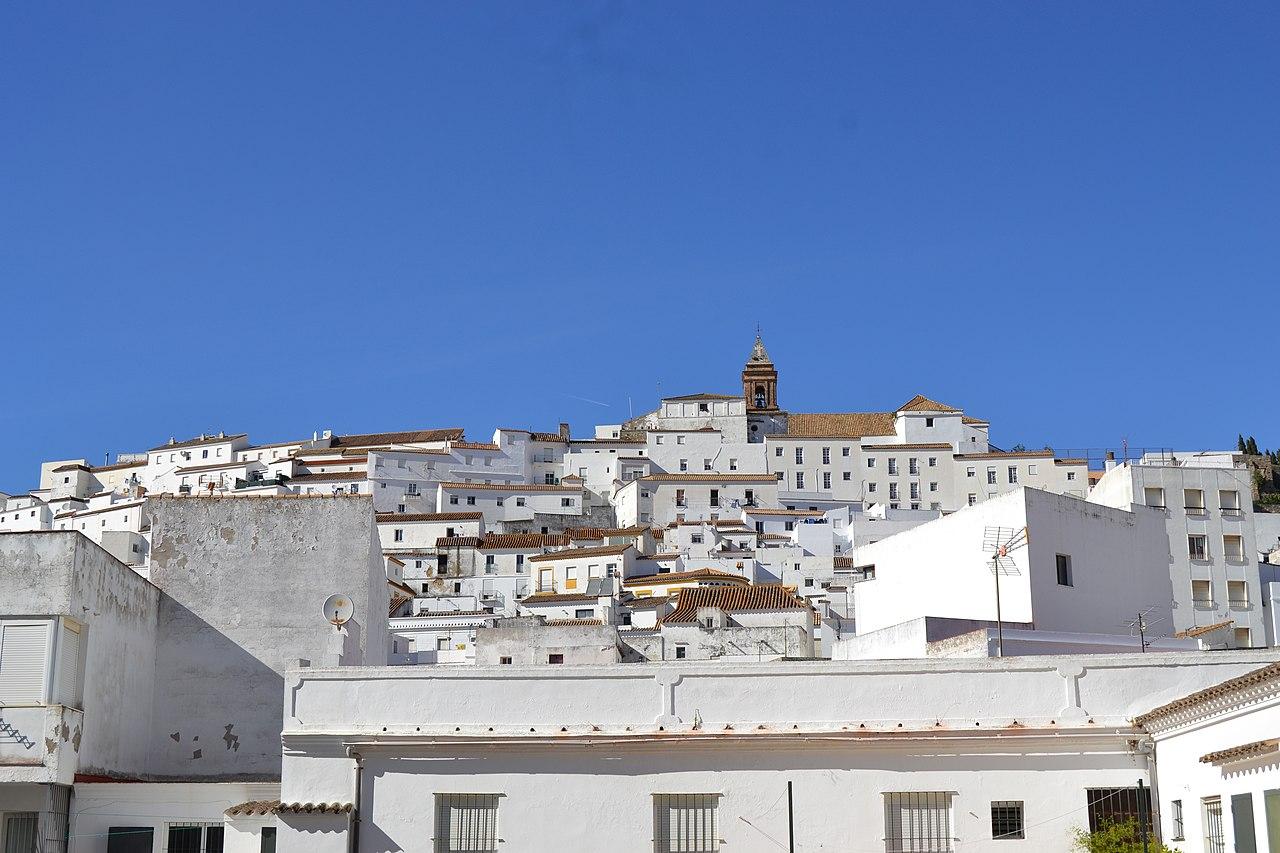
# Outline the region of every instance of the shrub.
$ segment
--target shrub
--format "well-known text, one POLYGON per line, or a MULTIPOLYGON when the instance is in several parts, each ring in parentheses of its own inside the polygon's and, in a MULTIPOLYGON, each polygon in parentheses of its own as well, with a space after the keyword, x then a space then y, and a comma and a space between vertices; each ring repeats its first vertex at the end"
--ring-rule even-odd
MULTIPOLYGON (((1074 848, 1082 853, 1144 853, 1138 823, 1135 819, 1130 821, 1108 823, 1103 828, 1091 833, 1081 829, 1076 829, 1074 848)), ((1178 851, 1159 842, 1152 836, 1148 842, 1149 853, 1178 853, 1178 851)))

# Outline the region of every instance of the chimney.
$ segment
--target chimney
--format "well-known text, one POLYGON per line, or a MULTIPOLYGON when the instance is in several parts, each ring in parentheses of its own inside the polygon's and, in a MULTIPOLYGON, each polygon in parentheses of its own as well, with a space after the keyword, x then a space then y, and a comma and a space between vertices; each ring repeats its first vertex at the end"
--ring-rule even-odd
POLYGON ((568 440, 570 437, 570 427, 568 423, 561 422, 559 425, 559 434, 562 439, 568 440))

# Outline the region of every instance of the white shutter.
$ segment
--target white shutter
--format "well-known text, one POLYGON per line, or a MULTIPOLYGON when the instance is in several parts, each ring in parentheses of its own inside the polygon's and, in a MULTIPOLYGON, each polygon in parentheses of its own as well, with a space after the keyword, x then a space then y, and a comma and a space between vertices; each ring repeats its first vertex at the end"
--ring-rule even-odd
POLYGON ((11 704, 43 704, 44 693, 49 624, 45 623, 20 623, 0 624, 0 703, 11 704))
POLYGON ((74 707, 80 706, 78 699, 80 676, 80 652, 81 636, 79 628, 64 622, 61 629, 58 649, 54 699, 56 703, 74 707))

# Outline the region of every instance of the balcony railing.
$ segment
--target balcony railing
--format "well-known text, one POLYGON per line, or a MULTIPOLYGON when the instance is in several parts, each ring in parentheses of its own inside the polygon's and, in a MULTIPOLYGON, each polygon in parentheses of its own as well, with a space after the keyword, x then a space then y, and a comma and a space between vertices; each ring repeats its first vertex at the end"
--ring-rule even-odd
POLYGON ((1234 598, 1228 600, 1229 607, 1236 609, 1247 609, 1249 606, 1249 599, 1244 599, 1234 598))

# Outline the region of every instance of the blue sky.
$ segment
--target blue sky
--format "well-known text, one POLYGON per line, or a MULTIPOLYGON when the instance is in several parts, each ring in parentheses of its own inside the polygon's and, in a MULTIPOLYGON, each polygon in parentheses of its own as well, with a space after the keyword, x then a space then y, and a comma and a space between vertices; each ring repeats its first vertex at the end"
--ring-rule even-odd
POLYGON ((8 4, 0 12, 0 318, 8 355, 0 384, 0 490, 33 488, 39 460, 131 451, 204 431, 245 431, 265 442, 309 433, 461 425, 478 438, 500 425, 549 430, 565 419, 579 432, 654 405, 658 392, 734 391, 758 321, 781 373, 781 405, 804 411, 889 410, 919 391, 991 420, 996 444, 1226 446, 1243 430, 1278 446, 1275 373, 1280 259, 1280 6, 1258 3, 876 3, 8 4))

